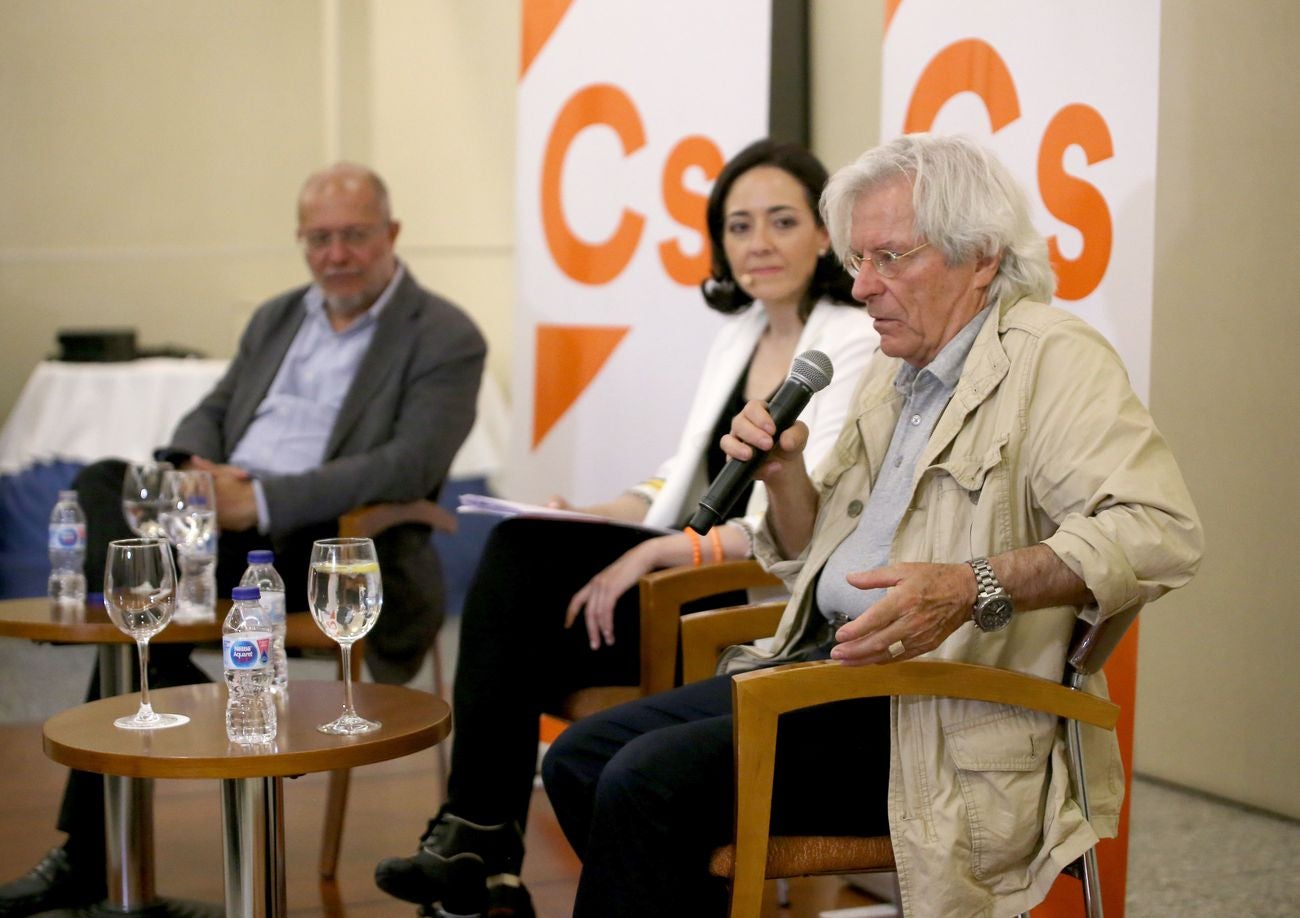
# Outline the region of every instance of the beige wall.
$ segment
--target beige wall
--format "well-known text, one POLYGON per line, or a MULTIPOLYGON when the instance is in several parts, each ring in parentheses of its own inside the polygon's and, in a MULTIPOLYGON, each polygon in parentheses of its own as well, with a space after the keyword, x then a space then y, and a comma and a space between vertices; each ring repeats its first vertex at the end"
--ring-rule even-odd
POLYGON ((1163 600, 1142 617, 1138 702, 1137 767, 1142 771, 1300 818, 1300 719, 1293 713, 1300 696, 1300 668, 1288 661, 1300 648, 1300 478, 1300 450, 1294 429, 1300 398, 1295 361, 1300 339, 1300 257, 1300 187, 1297 183, 1300 81, 1293 41, 1300 32, 1300 5, 1286 0, 1249 3, 1163 2, 1151 408, 1175 448, 1202 515, 1209 543, 1203 569, 1188 588, 1163 600))
POLYGON ((512 282, 513 110, 519 10, 514 0, 364 3, 353 0, 120 0, 6 0, 0 14, 0 301, 7 358, 0 367, 0 412, 7 414, 35 363, 55 350, 57 329, 72 326, 135 326, 141 345, 176 344, 227 357, 254 305, 307 277, 294 241, 294 199, 302 179, 315 167, 341 157, 373 162, 387 177, 403 230, 398 247, 422 280, 468 307, 493 340, 492 370, 502 381, 509 365, 512 282))
MULTIPOLYGON (((254 304, 305 277, 292 240, 294 193, 306 171, 339 155, 370 161, 388 178, 403 231, 398 246, 421 279, 465 305, 490 336, 493 375, 507 382, 513 329, 513 135, 519 23, 516 0, 279 0, 118 0, 6 0, 0 11, 0 261, 0 304, 7 359, 0 368, 0 412, 7 412, 34 363, 52 350, 57 327, 94 324, 135 325, 144 344, 180 343, 225 356, 254 304)), ((1287 432, 1298 401, 1293 356, 1300 342, 1296 290, 1300 289, 1300 196, 1295 183, 1298 77, 1289 42, 1300 30, 1300 5, 1286 0, 1241 4, 1220 0, 1165 0, 1163 7, 1152 408, 1179 455, 1206 522, 1210 550, 1199 578, 1143 615, 1136 761, 1143 772, 1300 817, 1300 728, 1289 707, 1300 694, 1300 669, 1285 662, 1300 642, 1296 438, 1287 432)), ((877 139, 882 0, 817 0, 812 4, 814 148, 834 168, 877 139)))

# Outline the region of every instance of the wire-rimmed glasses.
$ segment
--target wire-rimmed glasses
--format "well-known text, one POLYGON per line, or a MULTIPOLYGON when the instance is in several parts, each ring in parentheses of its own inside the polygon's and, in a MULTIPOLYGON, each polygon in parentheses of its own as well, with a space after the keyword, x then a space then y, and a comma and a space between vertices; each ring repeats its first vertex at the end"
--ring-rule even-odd
POLYGON ((135 640, 139 655, 141 698, 140 707, 136 714, 115 719, 115 726, 125 729, 159 729, 182 725, 189 721, 188 716, 154 712, 149 700, 148 677, 148 641, 171 621, 175 605, 176 575, 170 547, 163 539, 139 539, 116 540, 109 544, 105 568, 104 601, 109 616, 116 627, 135 640))
POLYGON ((317 541, 313 544, 308 589, 308 600, 315 622, 325 634, 340 645, 345 689, 345 700, 342 714, 335 720, 317 727, 323 733, 349 735, 373 731, 381 727, 379 723, 360 717, 354 709, 350 663, 352 644, 371 630, 382 608, 382 581, 374 545, 370 538, 336 538, 317 541))
POLYGON ((848 250, 844 260, 844 268, 851 277, 856 278, 859 274, 864 263, 869 261, 879 276, 889 279, 897 277, 902 268, 902 260, 926 248, 930 243, 924 242, 908 251, 900 254, 886 249, 879 249, 863 254, 848 250))

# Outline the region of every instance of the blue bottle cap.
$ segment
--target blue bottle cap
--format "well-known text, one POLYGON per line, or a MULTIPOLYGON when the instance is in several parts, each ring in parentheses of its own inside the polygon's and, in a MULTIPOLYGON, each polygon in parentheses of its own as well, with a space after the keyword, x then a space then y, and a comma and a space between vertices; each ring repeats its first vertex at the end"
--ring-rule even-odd
POLYGON ((256 586, 237 586, 232 591, 232 600, 236 602, 243 601, 260 600, 260 589, 256 586))
POLYGON ((274 559, 274 551, 262 549, 263 550, 250 550, 247 555, 247 560, 249 564, 268 564, 272 563, 274 559))

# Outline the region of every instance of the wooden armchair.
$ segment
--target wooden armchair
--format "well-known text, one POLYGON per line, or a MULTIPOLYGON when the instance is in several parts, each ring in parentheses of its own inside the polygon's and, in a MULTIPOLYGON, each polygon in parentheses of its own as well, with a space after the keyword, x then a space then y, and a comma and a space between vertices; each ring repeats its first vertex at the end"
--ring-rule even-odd
MULTIPOLYGON (((372 537, 395 525, 407 523, 422 523, 442 532, 455 532, 457 522, 455 516, 431 500, 418 500, 404 503, 384 503, 358 508, 341 517, 338 524, 340 537, 372 537)), ((319 872, 323 880, 333 880, 337 867, 350 781, 350 768, 329 772, 325 820, 322 831, 319 872)), ((337 644, 320 630, 310 612, 298 611, 286 615, 286 647, 317 650, 338 654, 337 644)), ((361 679, 364 656, 363 640, 354 644, 351 656, 351 677, 355 682, 361 679)), ((440 659, 436 642, 431 650, 436 694, 444 695, 440 659)), ((438 750, 443 776, 447 773, 445 745, 440 744, 438 750)), ((341 657, 338 665, 339 679, 343 678, 341 657)))
POLYGON ((780 581, 768 573, 755 561, 747 560, 695 567, 670 568, 648 574, 640 579, 640 680, 636 686, 601 686, 582 689, 569 695, 557 713, 571 721, 606 709, 627 701, 674 688, 682 606, 687 603, 726 593, 755 588, 780 586, 780 581))
MULTIPOLYGON (((1117 705, 1082 691, 1086 677, 1099 670, 1137 613, 1116 616, 1092 627, 1079 622, 1072 642, 1064 684, 996 668, 933 660, 917 660, 863 667, 846 667, 830 661, 787 665, 740 675, 733 680, 737 796, 734 844, 715 850, 709 872, 732 881, 731 918, 756 918, 760 913, 764 879, 838 873, 862 873, 895 869, 890 837, 769 837, 771 799, 778 717, 781 713, 850 698, 891 695, 930 695, 967 698, 1021 706, 1066 718, 1070 770, 1077 800, 1086 818, 1089 812, 1081 749, 1080 722, 1113 730, 1120 714, 1117 705)), ((684 616, 681 626, 684 676, 688 681, 712 674, 719 650, 728 645, 772 633, 779 606, 741 607, 738 614, 758 630, 727 621, 730 609, 684 616)), ((1092 918, 1101 918, 1101 901, 1095 849, 1091 849, 1067 870, 1082 881, 1085 913, 1092 918)))

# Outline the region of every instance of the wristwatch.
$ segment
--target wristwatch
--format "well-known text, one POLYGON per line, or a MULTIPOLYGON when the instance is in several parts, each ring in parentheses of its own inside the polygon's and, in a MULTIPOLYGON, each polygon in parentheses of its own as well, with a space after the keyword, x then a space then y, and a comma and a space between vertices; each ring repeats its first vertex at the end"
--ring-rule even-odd
POLYGON ((998 631, 1004 628, 1009 624, 1014 612, 1012 599, 1002 586, 985 558, 979 558, 966 562, 971 566, 977 581, 977 595, 972 614, 972 619, 977 628, 986 633, 998 631))

